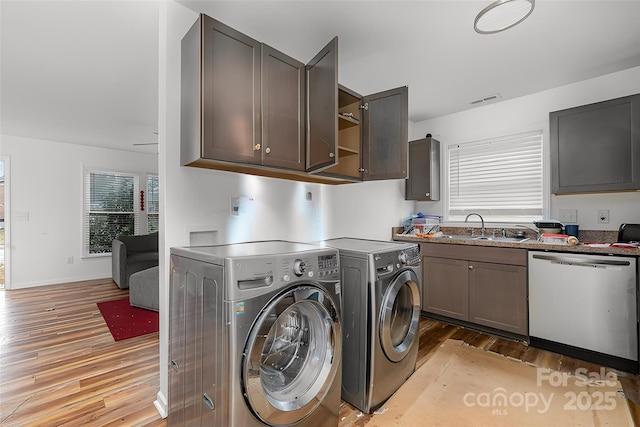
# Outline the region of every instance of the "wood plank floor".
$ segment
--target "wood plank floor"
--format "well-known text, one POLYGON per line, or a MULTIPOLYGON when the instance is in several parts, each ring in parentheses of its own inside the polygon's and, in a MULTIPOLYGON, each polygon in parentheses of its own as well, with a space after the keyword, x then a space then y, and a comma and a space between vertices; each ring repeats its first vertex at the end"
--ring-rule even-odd
MULTIPOLYGON (((95 303, 128 296, 128 291, 118 289, 111 279, 98 280, 11 291, 0 291, 0 426, 166 426, 153 405, 159 385, 158 333, 118 342, 114 341, 95 303)), ((524 345, 519 343, 422 317, 420 327, 420 343, 418 366, 424 364, 444 341, 449 338, 461 340, 473 346, 565 372, 575 372, 576 368, 583 367, 595 372, 599 366, 524 345)), ((640 382, 636 374, 621 379, 632 410, 635 425, 639 427, 640 382)), ((365 426, 372 417, 361 412, 344 402, 340 411, 340 427, 365 426)))

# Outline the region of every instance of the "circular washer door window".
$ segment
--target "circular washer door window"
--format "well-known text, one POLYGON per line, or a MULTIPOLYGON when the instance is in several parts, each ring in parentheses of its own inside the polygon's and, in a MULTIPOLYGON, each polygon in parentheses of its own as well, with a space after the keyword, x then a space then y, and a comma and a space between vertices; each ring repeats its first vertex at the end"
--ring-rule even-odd
POLYGON ((420 312, 420 298, 416 274, 411 270, 406 270, 394 279, 385 292, 381 308, 380 319, 380 339, 384 353, 392 362, 400 362, 410 350, 418 329, 420 312))
POLYGON ((321 403, 334 382, 341 358, 341 329, 336 305, 330 295, 320 288, 312 286, 301 286, 289 290, 275 298, 265 307, 255 322, 246 344, 243 359, 243 385, 245 395, 254 414, 268 425, 289 425, 303 419, 314 411, 321 403))

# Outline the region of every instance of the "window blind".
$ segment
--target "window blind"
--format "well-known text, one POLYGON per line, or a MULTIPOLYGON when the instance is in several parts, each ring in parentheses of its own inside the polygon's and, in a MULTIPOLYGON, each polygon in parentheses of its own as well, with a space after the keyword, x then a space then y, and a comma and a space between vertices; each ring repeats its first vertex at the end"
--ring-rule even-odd
POLYGON ((449 204, 448 211, 450 220, 460 220, 473 211, 479 213, 487 220, 502 221, 517 221, 539 219, 543 213, 543 188, 542 131, 526 133, 454 145, 450 145, 448 151, 449 204))
POLYGON ((85 198, 84 249, 85 255, 111 252, 111 244, 114 238, 121 234, 132 235, 137 233, 138 224, 139 180, 138 176, 131 174, 95 171, 87 170, 85 174, 85 198))

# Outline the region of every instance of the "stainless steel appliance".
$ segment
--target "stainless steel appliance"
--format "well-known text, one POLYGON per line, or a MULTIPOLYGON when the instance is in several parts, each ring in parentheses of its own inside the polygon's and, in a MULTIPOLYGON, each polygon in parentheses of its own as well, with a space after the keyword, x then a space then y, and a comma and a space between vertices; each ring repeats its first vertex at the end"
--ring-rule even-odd
POLYGON ((529 332, 531 345, 631 372, 638 372, 638 332, 636 258, 601 255, 529 251, 529 332))
POLYGON ((640 242, 640 224, 621 224, 619 228, 618 235, 618 242, 624 243, 635 242, 640 242))
POLYGON ((341 304, 338 250, 282 241, 270 241, 216 246, 171 249, 172 274, 171 279, 170 358, 170 404, 169 425, 244 426, 270 426, 337 427, 340 402, 342 343, 341 304))
POLYGON ((397 242, 388 242, 347 238, 326 240, 322 245, 339 249, 343 295, 343 354, 342 399, 366 413, 370 413, 385 402, 405 381, 415 370, 418 348, 418 331, 420 311, 420 279, 421 275, 419 249, 417 244, 397 242))

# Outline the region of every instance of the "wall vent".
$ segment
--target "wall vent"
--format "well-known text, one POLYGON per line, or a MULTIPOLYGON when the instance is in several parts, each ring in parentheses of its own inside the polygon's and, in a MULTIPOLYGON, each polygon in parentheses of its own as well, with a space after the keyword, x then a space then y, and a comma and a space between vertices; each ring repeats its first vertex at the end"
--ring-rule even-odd
POLYGON ((494 94, 481 98, 469 101, 468 104, 471 105, 476 105, 485 103, 501 99, 501 95, 499 94, 494 94))

